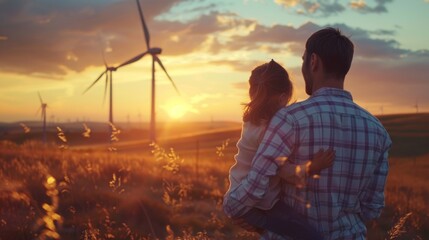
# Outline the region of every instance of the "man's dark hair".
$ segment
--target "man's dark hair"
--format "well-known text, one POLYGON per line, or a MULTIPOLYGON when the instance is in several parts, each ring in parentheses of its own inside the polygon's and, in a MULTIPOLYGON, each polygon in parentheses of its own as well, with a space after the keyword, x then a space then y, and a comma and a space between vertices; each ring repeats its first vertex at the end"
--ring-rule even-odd
POLYGON ((350 68, 353 57, 354 50, 354 46, 350 39, 342 34, 339 29, 329 27, 318 31, 313 34, 309 38, 306 43, 306 61, 309 62, 312 53, 314 53, 320 57, 326 73, 331 76, 344 79, 345 75, 346 75, 350 68))

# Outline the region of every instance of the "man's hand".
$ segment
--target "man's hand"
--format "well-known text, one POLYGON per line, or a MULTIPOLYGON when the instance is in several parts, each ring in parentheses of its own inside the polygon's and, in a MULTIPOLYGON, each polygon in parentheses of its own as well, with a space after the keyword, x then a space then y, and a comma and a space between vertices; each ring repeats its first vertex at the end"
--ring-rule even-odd
POLYGON ((244 220, 240 218, 238 219, 232 219, 233 224, 237 225, 246 230, 247 231, 252 232, 256 232, 260 234, 262 234, 264 231, 264 229, 258 228, 251 225, 244 221, 244 220))

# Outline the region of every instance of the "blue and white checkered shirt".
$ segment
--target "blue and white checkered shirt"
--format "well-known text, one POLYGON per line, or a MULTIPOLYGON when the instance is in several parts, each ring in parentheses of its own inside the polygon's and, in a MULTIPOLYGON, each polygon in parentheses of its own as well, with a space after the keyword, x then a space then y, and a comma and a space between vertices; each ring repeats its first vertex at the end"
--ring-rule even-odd
MULTIPOLYGON (((388 170, 388 152, 392 142, 387 132, 379 121, 369 113, 353 102, 351 94, 344 90, 332 88, 322 88, 317 91, 308 99, 280 110, 272 119, 252 163, 252 167, 248 175, 224 202, 224 212, 231 217, 238 217, 245 213, 246 206, 253 206, 263 198, 269 188, 271 178, 277 174, 280 166, 276 159, 283 156, 288 157, 288 160, 298 165, 312 158, 319 149, 333 147, 336 152, 333 166, 322 170, 319 178, 308 178, 304 186, 298 186, 282 181, 280 187, 282 191, 282 200, 302 214, 308 219, 309 224, 317 229, 327 239, 365 239, 367 231, 364 222, 379 217, 384 204, 384 191, 388 170)), ((262 239, 275 239, 271 233, 267 233, 262 239)))

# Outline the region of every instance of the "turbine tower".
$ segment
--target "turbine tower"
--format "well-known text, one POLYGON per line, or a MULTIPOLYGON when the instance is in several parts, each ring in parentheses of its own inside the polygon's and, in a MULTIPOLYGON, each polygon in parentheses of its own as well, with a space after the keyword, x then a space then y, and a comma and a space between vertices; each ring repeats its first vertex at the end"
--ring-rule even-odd
POLYGON ((416 110, 416 114, 419 113, 419 108, 418 101, 417 99, 415 104, 414 107, 416 110))
POLYGON ((84 94, 90 89, 105 75, 105 84, 104 99, 105 99, 108 86, 109 84, 109 122, 113 124, 113 88, 112 84, 113 80, 112 72, 117 70, 117 68, 108 66, 105 60, 104 54, 103 53, 103 57, 105 68, 105 69, 99 76, 83 93, 84 94))
POLYGON ((38 113, 41 109, 41 118, 43 121, 43 143, 46 144, 46 113, 47 103, 44 103, 40 94, 40 92, 38 92, 38 94, 41 105, 37 112, 38 113))
POLYGON ((175 84, 161 61, 158 56, 162 51, 162 49, 158 47, 150 47, 150 36, 147 25, 146 25, 143 14, 140 4, 139 0, 136 0, 141 21, 143 29, 146 45, 147 51, 142 53, 119 65, 117 68, 119 68, 137 61, 139 60, 147 54, 150 54, 152 57, 152 71, 151 94, 151 108, 150 131, 150 139, 152 142, 156 142, 156 131, 155 96, 155 62, 159 64, 159 65, 166 74, 168 78, 179 95, 180 94, 175 84))

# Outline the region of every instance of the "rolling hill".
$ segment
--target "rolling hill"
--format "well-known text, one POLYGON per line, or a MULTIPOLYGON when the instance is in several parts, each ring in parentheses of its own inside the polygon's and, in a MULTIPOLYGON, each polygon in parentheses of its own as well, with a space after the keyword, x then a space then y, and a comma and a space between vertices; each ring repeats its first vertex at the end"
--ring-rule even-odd
MULTIPOLYGON (((159 123, 159 144, 167 148, 173 148, 185 153, 195 152, 198 144, 198 149, 214 149, 228 139, 230 145, 235 145, 240 136, 241 124, 237 122, 182 122, 178 123, 159 123)), ((389 133, 393 141, 391 156, 417 156, 429 153, 429 113, 421 113, 419 114, 400 114, 377 116, 389 133)), ((92 129, 91 138, 82 138, 83 127, 83 123, 62 123, 56 124, 62 128, 68 139, 69 147, 81 149, 95 149, 106 148, 110 145, 109 140, 108 126, 106 123, 94 122, 86 123, 92 129)), ((147 128, 141 127, 135 124, 124 123, 120 123, 116 126, 122 130, 119 136, 120 141, 115 143, 115 147, 121 152, 127 153, 132 152, 137 153, 149 150, 149 140, 147 140, 148 133, 147 128)), ((28 140, 40 139, 41 133, 41 128, 40 123, 34 122, 26 122, 25 124, 33 129, 30 133, 24 134, 20 123, 0 123, 0 140, 9 140, 17 143, 21 143, 28 140)), ((48 129, 48 141, 58 142, 57 135, 57 130, 54 125, 50 125, 48 129)))

